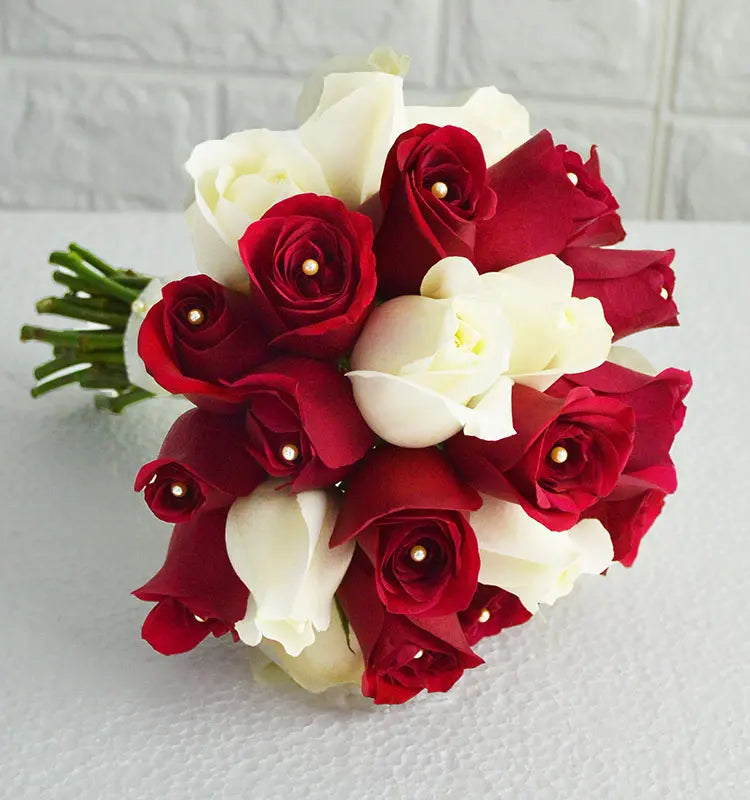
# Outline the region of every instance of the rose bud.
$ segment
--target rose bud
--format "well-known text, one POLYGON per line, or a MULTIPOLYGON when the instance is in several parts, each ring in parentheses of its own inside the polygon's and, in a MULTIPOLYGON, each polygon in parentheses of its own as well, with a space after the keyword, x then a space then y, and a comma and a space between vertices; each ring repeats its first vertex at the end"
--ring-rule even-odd
POLYGON ((532 613, 524 607, 516 595, 494 586, 479 584, 469 607, 458 615, 463 631, 470 646, 474 645, 483 638, 496 635, 504 629, 525 623, 531 618, 532 613))
POLYGON ((167 284, 162 291, 163 299, 150 309, 141 327, 138 340, 138 352, 149 373, 160 386, 174 394, 184 394, 197 405, 214 410, 226 410, 228 403, 238 402, 237 391, 231 385, 268 357, 267 338, 254 313, 251 301, 243 294, 226 288, 204 275, 189 277, 167 284))
POLYGON ((477 223, 492 217, 497 198, 487 183, 487 169, 481 145, 471 133, 459 127, 421 124, 399 136, 391 148, 385 163, 380 190, 383 220, 375 240, 379 293, 387 297, 405 294, 418 294, 422 279, 432 265, 447 256, 471 257, 474 248, 477 223))
POLYGON ((173 523, 188 522, 198 511, 206 511, 229 506, 236 497, 247 495, 265 478, 265 473, 246 449, 243 415, 216 415, 194 408, 180 416, 172 426, 164 440, 158 458, 144 465, 139 471, 135 481, 135 492, 145 491, 145 499, 152 512, 161 520, 173 523))
POLYGON ((461 484, 438 449, 415 450, 384 447, 369 454, 348 481, 342 508, 331 538, 331 546, 338 545, 355 537, 374 566, 377 594, 387 610, 397 614, 440 616, 466 609, 476 591, 479 568, 479 554, 475 535, 464 512, 478 508, 482 501, 474 490, 461 484))
POLYGON ((517 383, 513 388, 515 435, 491 443, 461 434, 448 441, 446 452, 465 479, 479 491, 507 501, 520 503, 527 514, 552 530, 559 531, 572 527, 580 518, 583 511, 612 491, 633 449, 634 415, 629 406, 617 399, 597 396, 590 390, 577 387, 562 397, 553 397, 517 383))
POLYGON ((489 272, 549 254, 558 254, 573 241, 587 243, 584 233, 588 230, 599 230, 597 241, 604 239, 611 245, 624 237, 617 214, 612 210, 610 195, 603 199, 603 191, 593 176, 594 170, 598 175, 598 166, 589 162, 593 175, 576 166, 569 151, 556 148, 549 132, 545 129, 488 169, 488 181, 498 197, 495 215, 478 226, 473 260, 480 272, 489 272))
POLYGON ((246 408, 245 423, 245 445, 254 459, 272 476, 287 479, 293 492, 329 486, 339 482, 373 445, 374 437, 357 408, 349 381, 331 364, 291 356, 278 359, 260 367, 240 383, 246 408))
POLYGON ((625 239, 625 233, 617 210, 619 205, 609 188, 602 179, 596 146, 591 147, 589 160, 584 163, 581 156, 564 145, 558 145, 556 149, 562 159, 563 166, 569 179, 585 199, 579 196, 574 217, 574 232, 569 236, 568 244, 579 246, 605 246, 614 244, 625 239))
POLYGON ((626 463, 619 483, 640 489, 655 488, 667 493, 675 492, 677 486, 675 469, 669 454, 675 436, 682 426, 685 415, 684 400, 692 385, 690 373, 677 369, 667 369, 656 375, 647 375, 610 362, 606 362, 594 370, 561 378, 547 392, 560 398, 574 388, 585 387, 602 399, 613 399, 632 407, 635 417, 635 433, 632 452, 626 463))
POLYGON ((589 247, 571 247, 562 252, 559 257, 572 268, 575 276, 573 294, 579 298, 596 297, 602 304, 606 320, 612 328, 615 340, 650 327, 677 326, 677 307, 673 299, 675 276, 670 266, 674 258, 675 250, 659 251, 608 249, 589 247))
POLYGON ((587 515, 600 521, 607 530, 611 538, 614 550, 614 561, 618 561, 627 567, 632 566, 638 554, 641 541, 663 509, 666 494, 656 488, 640 492, 631 488, 616 489, 608 498, 601 501, 587 511, 587 515))
POLYGON ((232 630, 235 623, 245 615, 248 599, 248 590, 232 569, 226 550, 224 532, 227 510, 223 509, 198 515, 189 522, 175 526, 164 565, 155 576, 132 594, 140 600, 157 603, 144 622, 142 636, 155 650, 166 655, 186 652, 194 648, 210 634, 219 637, 232 630))
POLYGON ((392 614, 383 607, 376 589, 374 571, 367 556, 358 547, 348 570, 337 592, 337 598, 362 650, 365 666, 362 682, 362 695, 373 698, 375 704, 400 704, 412 698, 425 688, 429 692, 446 692, 456 683, 466 669, 481 665, 484 661, 472 652, 456 615, 414 618, 392 614))
POLYGON ((314 643, 318 634, 327 630, 336 614, 334 595, 349 565, 354 549, 353 543, 337 548, 329 548, 328 543, 337 514, 340 493, 336 489, 320 490, 292 494, 277 481, 267 481, 247 497, 239 498, 230 509, 226 525, 226 548, 232 567, 250 591, 251 598, 241 620, 237 621, 236 630, 243 643, 253 646, 258 645, 264 637, 278 642, 289 655, 296 656, 314 643))
POLYGON ((258 221, 250 225, 239 242, 239 251, 250 278, 252 303, 264 325, 272 334, 272 345, 281 349, 317 358, 331 358, 349 352, 374 300, 376 285, 372 224, 364 214, 349 211, 340 199, 303 193, 278 202, 258 221))

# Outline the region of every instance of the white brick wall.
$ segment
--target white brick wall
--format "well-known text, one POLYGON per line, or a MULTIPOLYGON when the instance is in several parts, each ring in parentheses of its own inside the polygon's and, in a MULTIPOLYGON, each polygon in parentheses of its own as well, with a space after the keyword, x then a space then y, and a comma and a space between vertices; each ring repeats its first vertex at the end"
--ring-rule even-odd
POLYGON ((583 151, 598 142, 607 174, 627 216, 750 220, 750 0, 124 0, 0 0, 0 208, 178 208, 188 191, 181 165, 194 142, 244 127, 290 125, 300 79, 318 62, 338 52, 363 52, 378 44, 390 44, 412 56, 411 84, 414 96, 435 101, 459 87, 491 83, 514 93, 530 106, 534 128, 550 127, 557 139, 583 151))

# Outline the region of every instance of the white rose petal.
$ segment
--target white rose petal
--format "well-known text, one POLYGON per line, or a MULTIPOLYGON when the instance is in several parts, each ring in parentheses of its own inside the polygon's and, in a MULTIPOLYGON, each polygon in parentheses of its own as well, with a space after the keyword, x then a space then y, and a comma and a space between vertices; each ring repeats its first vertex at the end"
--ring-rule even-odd
POLYGON ((297 683, 309 692, 319 693, 341 684, 360 685, 364 667, 362 654, 354 633, 349 631, 348 640, 338 612, 334 606, 331 610, 331 624, 326 630, 318 633, 313 643, 296 656, 289 655, 280 644, 270 639, 263 639, 260 644, 261 651, 297 683))
POLYGON ((229 287, 246 281, 246 273, 237 249, 237 243, 251 222, 257 220, 276 202, 302 192, 332 193, 318 162, 304 147, 296 131, 274 131, 258 129, 234 133, 222 140, 208 140, 196 146, 185 166, 195 184, 195 201, 188 210, 187 219, 193 237, 196 259, 200 270, 229 287))
POLYGON ((512 95, 501 93, 494 87, 489 86, 473 90, 465 99, 459 99, 455 106, 406 106, 407 129, 421 123, 428 123, 440 126, 451 125, 464 128, 474 135, 482 146, 487 166, 491 166, 529 139, 530 135, 529 112, 512 95))
POLYGON ((622 345, 613 345, 606 360, 628 369, 648 375, 653 376, 657 376, 658 370, 641 352, 634 348, 622 345))
POLYGON ((605 320, 601 303, 595 298, 578 299, 571 296, 574 278, 572 269, 553 255, 548 255, 496 272, 487 273, 481 276, 484 291, 496 296, 513 330, 514 340, 509 371, 514 381, 544 391, 562 375, 582 372, 598 366, 608 357, 612 339, 612 330, 605 320))
POLYGON ((330 73, 323 80, 323 87, 317 107, 300 128, 301 141, 321 165, 332 192, 354 210, 378 191, 386 157, 397 136, 406 129, 406 118, 403 97, 403 78, 398 75, 377 71, 330 73))
POLYGON ((234 570, 251 593, 245 618, 236 624, 237 633, 246 644, 255 645, 264 637, 278 641, 289 655, 296 656, 315 641, 316 633, 327 629, 330 624, 332 600, 347 568, 353 552, 353 542, 331 549, 328 545, 338 509, 336 495, 325 491, 310 491, 293 494, 279 481, 273 480, 260 485, 250 496, 236 500, 229 512, 226 528, 227 551, 234 570))
POLYGON ((480 582, 502 588, 518 596, 523 605, 534 614, 541 603, 552 604, 561 597, 569 594, 579 576, 583 574, 598 575, 610 566, 614 554, 610 536, 598 520, 583 520, 566 532, 550 531, 542 524, 528 516, 521 506, 488 496, 483 496, 483 506, 477 511, 470 514, 470 522, 477 536, 480 550, 480 582))

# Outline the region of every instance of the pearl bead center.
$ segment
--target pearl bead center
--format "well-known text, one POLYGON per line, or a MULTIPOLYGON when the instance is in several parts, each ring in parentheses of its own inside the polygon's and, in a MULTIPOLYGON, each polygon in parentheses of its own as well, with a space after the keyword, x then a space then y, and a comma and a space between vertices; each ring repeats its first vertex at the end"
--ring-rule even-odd
POLYGON ((293 444, 289 443, 282 446, 281 451, 281 458, 290 463, 295 461, 299 455, 299 449, 293 444))
POLYGON ((437 181, 433 183, 430 190, 434 197, 438 199, 443 199, 448 195, 449 189, 446 183, 442 181, 437 181))
POLYGON ((425 547, 421 545, 417 545, 412 547, 410 551, 410 557, 413 561, 418 563, 424 561, 427 556, 427 551, 425 547))
POLYGON ((489 620, 491 615, 489 610, 485 607, 480 613, 478 619, 479 623, 485 623, 489 620))
POLYGON ((175 482, 171 484, 170 489, 172 495, 177 498, 181 498, 185 496, 187 492, 187 488, 185 484, 181 482, 175 482))
POLYGON ((201 309, 197 308, 193 308, 188 311, 187 315, 187 319, 190 324, 196 326, 202 324, 205 318, 205 314, 201 309))
POLYGON ((577 186, 579 182, 579 178, 578 175, 572 172, 568 172, 567 175, 568 178, 574 186, 577 186))
POLYGON ((662 299, 666 300, 669 299, 669 293, 666 287, 662 287, 660 291, 660 295, 662 299))
POLYGON ((303 261, 302 266, 302 270, 304 274, 310 277, 315 276, 318 272, 320 267, 319 262, 312 258, 308 258, 303 261))
POLYGON ((414 660, 417 660, 423 657, 424 653, 424 649, 419 649, 415 655, 413 657, 414 660))
POLYGON ((557 464, 562 464, 566 462, 569 456, 568 452, 565 447, 559 446, 555 446, 550 452, 549 456, 552 461, 557 464))

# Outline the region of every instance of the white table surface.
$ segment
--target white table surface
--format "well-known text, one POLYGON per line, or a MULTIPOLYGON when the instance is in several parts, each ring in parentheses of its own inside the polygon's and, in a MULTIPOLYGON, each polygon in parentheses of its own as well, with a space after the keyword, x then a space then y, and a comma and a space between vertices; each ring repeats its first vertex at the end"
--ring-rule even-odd
POLYGON ((449 695, 424 697, 402 707, 364 711, 343 710, 299 690, 262 688, 251 681, 245 648, 211 640, 184 657, 163 658, 138 639, 147 606, 129 596, 162 562, 170 528, 152 518, 141 499, 130 491, 136 468, 154 455, 175 409, 167 401, 148 403, 115 417, 97 411, 81 391, 68 390, 31 402, 31 369, 48 355, 42 344, 18 345, 18 327, 33 320, 32 302, 53 290, 45 260, 48 252, 74 239, 118 263, 164 274, 192 269, 188 235, 178 214, 0 214, 1 362, 0 407, 0 602, 3 636, 0 660, 0 797, 10 800, 188 800, 192 798, 357 798, 467 798, 663 798, 750 798, 750 632, 745 605, 750 594, 750 440, 747 421, 750 270, 750 225, 640 223, 631 225, 631 247, 678 247, 678 290, 683 326, 637 337, 655 363, 691 368, 695 381, 685 428, 674 450, 682 487, 647 538, 634 569, 614 567, 606 578, 588 578, 544 616, 479 646, 488 664, 467 674, 449 695))

